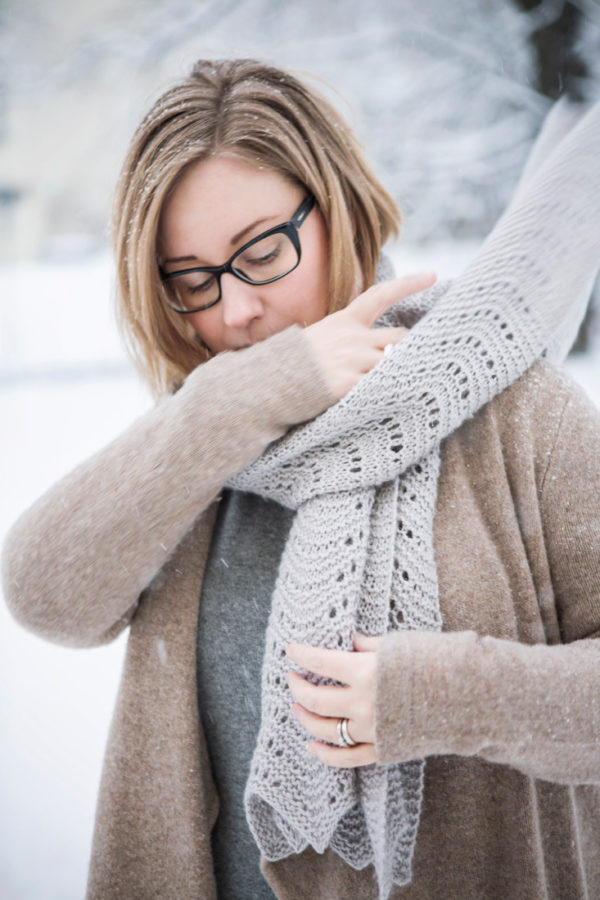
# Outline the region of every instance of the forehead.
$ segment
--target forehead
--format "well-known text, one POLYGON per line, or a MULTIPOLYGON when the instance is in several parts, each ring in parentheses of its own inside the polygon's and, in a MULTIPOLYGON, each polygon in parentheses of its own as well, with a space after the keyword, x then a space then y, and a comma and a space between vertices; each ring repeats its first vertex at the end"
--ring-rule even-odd
MULTIPOLYGON (((256 223, 254 234, 290 218, 303 195, 302 189, 274 170, 234 159, 218 157, 196 162, 186 171, 165 203, 161 216, 159 230, 159 251, 163 257, 193 256, 207 260, 218 259, 233 246, 232 238, 256 223)), ((251 233, 245 235, 245 239, 252 237, 251 233)))

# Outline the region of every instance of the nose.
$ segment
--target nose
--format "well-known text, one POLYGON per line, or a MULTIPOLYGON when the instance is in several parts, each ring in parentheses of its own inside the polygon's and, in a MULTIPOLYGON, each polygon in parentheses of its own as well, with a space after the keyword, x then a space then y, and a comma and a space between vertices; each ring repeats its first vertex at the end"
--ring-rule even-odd
POLYGON ((258 293, 259 287, 247 284, 229 273, 222 275, 221 284, 222 296, 221 301, 223 321, 228 328, 245 328, 252 320, 261 316, 263 312, 263 306, 258 293))

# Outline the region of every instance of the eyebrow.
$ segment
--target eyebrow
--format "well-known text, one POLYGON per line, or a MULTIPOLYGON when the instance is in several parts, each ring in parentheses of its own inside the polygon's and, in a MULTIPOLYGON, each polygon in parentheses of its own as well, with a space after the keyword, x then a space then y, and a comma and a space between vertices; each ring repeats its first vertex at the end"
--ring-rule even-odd
MULTIPOLYGON (((247 236, 247 234, 260 225, 276 217, 273 216, 268 216, 256 220, 251 223, 232 237, 229 243, 231 247, 240 242, 247 236)), ((182 257, 168 258, 163 261, 163 264, 169 264, 193 261, 200 259, 196 256, 184 256, 182 257)))

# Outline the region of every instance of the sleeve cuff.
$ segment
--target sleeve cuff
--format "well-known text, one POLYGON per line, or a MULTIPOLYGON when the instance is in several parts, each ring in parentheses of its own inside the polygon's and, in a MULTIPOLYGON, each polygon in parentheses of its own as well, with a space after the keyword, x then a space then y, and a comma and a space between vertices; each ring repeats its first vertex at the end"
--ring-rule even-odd
POLYGON ((474 755, 484 744, 479 693, 483 675, 485 651, 480 652, 480 638, 473 632, 446 633, 406 631, 387 635, 378 652, 376 692, 375 739, 377 757, 379 764, 389 764, 430 755, 449 754, 474 755))
POLYGON ((195 381, 201 379, 204 387, 213 368, 221 386, 230 383, 232 391, 236 391, 238 404, 244 397, 245 415, 254 407, 259 428, 265 424, 277 435, 294 425, 313 418, 329 407, 334 401, 310 343, 301 327, 295 325, 246 349, 222 353, 190 374, 180 392, 181 397, 189 394, 195 397, 195 381), (241 381, 243 373, 251 373, 252 383, 241 381))

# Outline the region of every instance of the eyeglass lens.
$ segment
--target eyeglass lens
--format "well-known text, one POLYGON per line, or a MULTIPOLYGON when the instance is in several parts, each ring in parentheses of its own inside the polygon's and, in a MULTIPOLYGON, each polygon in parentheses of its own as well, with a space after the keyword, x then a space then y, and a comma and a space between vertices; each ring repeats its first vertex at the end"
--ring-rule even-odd
MULTIPOLYGON (((244 249, 232 260, 232 272, 250 283, 263 284, 284 276, 294 269, 299 261, 297 249, 287 234, 279 232, 262 238, 244 249)), ((219 285, 217 277, 205 271, 193 271, 170 278, 167 283, 169 300, 174 309, 184 311, 212 305, 219 296, 219 285)))

